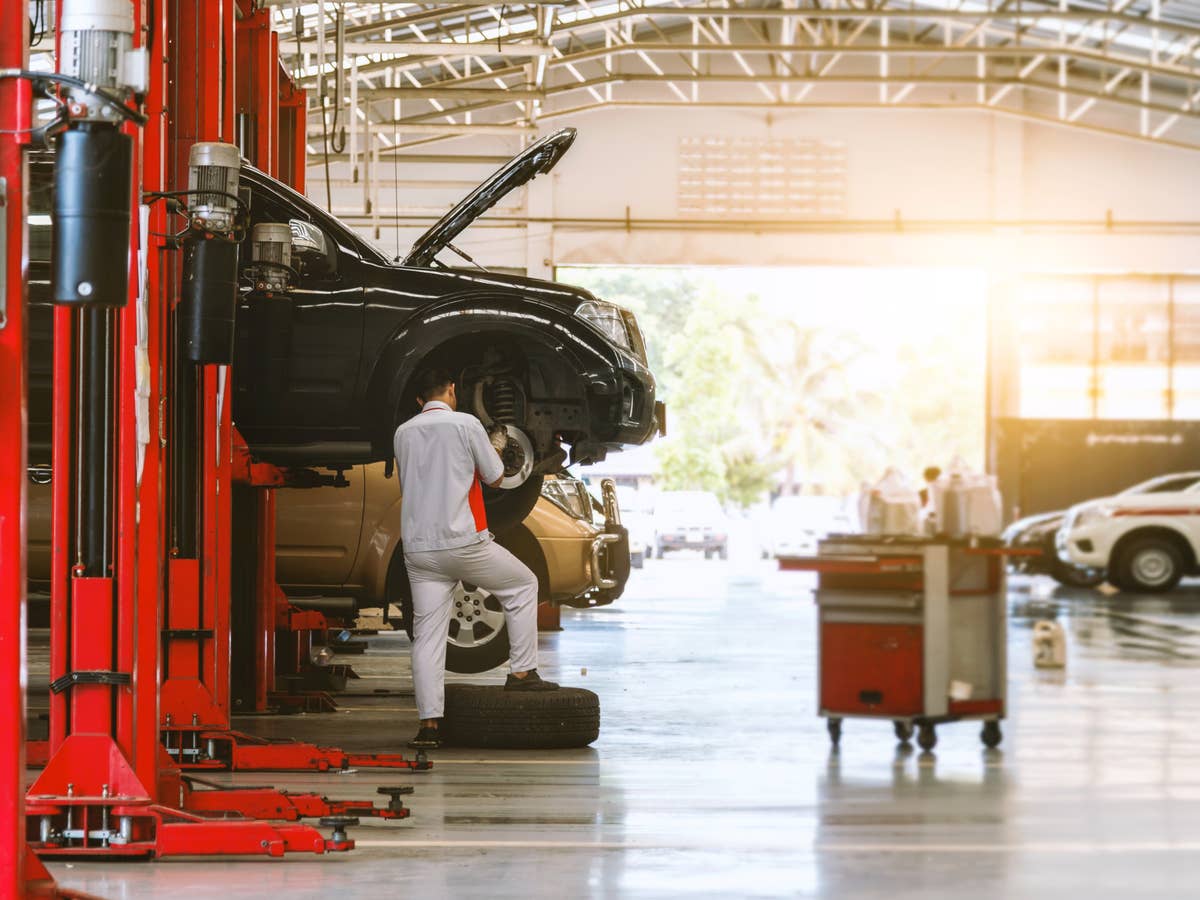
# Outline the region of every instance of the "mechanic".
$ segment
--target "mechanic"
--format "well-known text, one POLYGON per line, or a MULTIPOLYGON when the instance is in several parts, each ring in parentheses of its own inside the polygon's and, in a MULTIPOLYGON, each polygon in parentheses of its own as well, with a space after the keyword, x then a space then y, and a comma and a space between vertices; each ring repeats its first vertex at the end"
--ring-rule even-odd
POLYGON ((505 476, 499 453, 507 437, 502 426, 490 437, 477 417, 457 411, 456 386, 449 372, 434 368, 419 373, 415 382, 421 413, 399 426, 393 442, 402 494, 401 527, 405 560, 413 598, 412 668, 420 726, 409 746, 422 749, 440 747, 439 720, 443 716, 445 659, 452 600, 456 586, 461 581, 490 590, 503 607, 511 647, 510 672, 504 686, 506 690, 544 691, 558 689, 558 685, 540 678, 537 671, 537 622, 538 582, 531 570, 504 548, 495 543, 487 527, 481 482, 497 488, 505 476))

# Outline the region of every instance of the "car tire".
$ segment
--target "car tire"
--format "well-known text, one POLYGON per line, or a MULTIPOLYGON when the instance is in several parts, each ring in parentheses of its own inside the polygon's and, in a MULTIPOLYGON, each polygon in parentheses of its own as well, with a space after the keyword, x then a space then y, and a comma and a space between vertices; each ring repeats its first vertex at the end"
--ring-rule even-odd
POLYGON ((718 550, 717 553, 720 560, 728 560, 728 545, 721 545, 718 550))
POLYGON ((1124 590, 1148 593, 1160 593, 1168 591, 1177 586, 1184 573, 1184 555, 1176 542, 1168 538, 1152 536, 1132 540, 1120 549, 1113 567, 1116 585, 1124 590))
POLYGON ((542 474, 533 474, 519 486, 507 490, 483 486, 483 495, 489 529, 496 533, 510 529, 524 521, 536 504, 540 496, 544 478, 542 474))
POLYGON ((446 744, 469 747, 509 749, 559 749, 584 747, 598 739, 600 722, 600 707, 597 695, 589 690, 565 687, 554 691, 506 691, 502 686, 449 684, 445 690, 444 717, 440 727, 446 744))
POLYGON ((643 551, 631 551, 630 556, 630 564, 633 569, 641 569, 644 567, 645 557, 643 551))
POLYGON ((1105 571, 1101 569, 1075 567, 1068 564, 1059 559, 1055 558, 1050 562, 1049 575, 1060 584, 1067 587, 1088 588, 1095 588, 1105 581, 1105 571))

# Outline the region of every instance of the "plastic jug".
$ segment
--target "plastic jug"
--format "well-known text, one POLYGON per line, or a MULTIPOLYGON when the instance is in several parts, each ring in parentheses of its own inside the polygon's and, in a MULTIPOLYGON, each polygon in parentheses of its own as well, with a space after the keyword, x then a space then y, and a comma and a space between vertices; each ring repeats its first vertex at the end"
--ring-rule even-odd
POLYGON ((993 476, 972 471, 961 458, 956 457, 942 476, 930 486, 932 494, 938 532, 952 538, 999 536, 1002 530, 1002 501, 993 476))
POLYGON ((899 470, 891 466, 871 489, 867 506, 866 532, 871 534, 892 535, 918 535, 921 531, 920 497, 918 493, 899 470))
POLYGON ((1057 622, 1049 620, 1040 620, 1033 626, 1033 660, 1036 668, 1064 668, 1066 664, 1066 640, 1065 633, 1061 625, 1057 622))

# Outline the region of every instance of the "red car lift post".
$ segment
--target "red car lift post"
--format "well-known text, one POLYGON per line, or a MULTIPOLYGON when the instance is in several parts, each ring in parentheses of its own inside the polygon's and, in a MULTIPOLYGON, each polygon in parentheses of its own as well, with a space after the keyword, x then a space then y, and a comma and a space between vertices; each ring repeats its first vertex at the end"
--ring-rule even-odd
MULTIPOLYGON (((27 379, 26 350, 26 247, 25 192, 27 184, 24 150, 32 118, 31 84, 18 78, 0 79, 0 214, 2 221, 3 268, 0 272, 0 385, 0 432, 10 436, 0 451, 0 701, 0 727, 6 736, 0 746, 0 812, 4 828, 0 840, 0 899, 56 895, 54 881, 26 843, 24 828, 25 761, 24 757, 26 666, 25 620, 26 616, 26 407, 27 379)), ((9 3, 0 8, 0 68, 28 69, 29 22, 24 4, 9 3)))
MULTIPOLYGON (((411 761, 400 754, 350 754, 337 748, 292 741, 266 741, 230 729, 231 526, 234 447, 231 376, 228 366, 200 365, 194 382, 187 378, 184 363, 176 366, 177 385, 169 444, 172 485, 167 595, 163 641, 165 655, 159 715, 162 742, 178 766, 190 770, 337 770, 354 766, 426 770, 431 764, 421 755, 411 761), (200 455, 193 453, 193 437, 199 440, 200 455)), ((172 28, 168 62, 174 115, 167 141, 168 184, 187 185, 189 147, 197 141, 233 140, 235 97, 256 162, 270 174, 277 162, 278 68, 275 38, 269 29, 269 10, 243 10, 243 24, 235 27, 233 1, 174 0, 166 5, 170 21, 183 14, 197 29, 172 28), (210 90, 213 73, 233 70, 221 48, 234 47, 234 60, 242 60, 249 71, 224 80, 221 90, 210 90), (239 37, 244 39, 245 51, 236 49, 239 37)), ((260 542, 259 566, 274 585, 273 543, 260 542)), ((273 515, 273 499, 264 496, 262 515, 273 515)), ((273 591, 269 606, 272 621, 275 613, 273 591)))
MULTIPOLYGON (((61 305, 54 310, 54 408, 52 454, 54 466, 52 541, 50 760, 26 797, 25 819, 33 848, 42 856, 137 857, 179 855, 282 855, 287 851, 327 852, 353 849, 344 827, 358 820, 338 816, 324 822, 335 830, 328 840, 312 827, 234 816, 237 792, 213 792, 198 804, 203 813, 171 807, 192 795, 193 789, 165 759, 159 743, 157 706, 163 542, 157 416, 145 415, 141 425, 149 432, 139 473, 136 389, 148 393, 146 409, 157 410, 164 371, 164 286, 173 276, 159 239, 142 248, 139 216, 132 217, 129 238, 129 302, 123 307, 73 309, 61 305), (76 432, 111 451, 112 468, 74 454, 76 432), (85 544, 68 516, 73 509, 91 530, 85 544), (82 386, 93 401, 90 409, 77 408, 75 398, 82 386), (137 353, 142 352, 146 383, 137 386, 137 353), (79 384, 79 378, 103 368, 103 381, 79 384), (144 343, 139 347, 138 312, 145 318, 144 343), (103 337, 83 342, 89 331, 103 337), (139 275, 146 268, 144 293, 139 275)), ((144 149, 134 151, 133 208, 138 209, 142 190, 162 190, 166 111, 163 101, 166 75, 161 53, 173 16, 160 16, 154 36, 158 65, 151 64, 144 149)), ((164 234, 168 225, 162 203, 153 205, 146 234, 164 234)), ((246 806, 262 807, 264 797, 246 796, 246 806)))

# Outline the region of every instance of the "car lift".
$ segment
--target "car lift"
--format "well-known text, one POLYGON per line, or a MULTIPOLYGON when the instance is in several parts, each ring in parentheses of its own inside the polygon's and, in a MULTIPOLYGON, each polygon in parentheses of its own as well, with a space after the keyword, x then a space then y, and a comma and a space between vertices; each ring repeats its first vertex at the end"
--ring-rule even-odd
MULTIPOLYGON (((25 496, 27 451, 25 436, 27 379, 26 352, 25 168, 24 151, 32 116, 32 97, 29 81, 3 77, 0 81, 0 248, 0 385, 0 432, 10 436, 0 454, 0 717, 6 737, 0 744, 0 811, 7 826, 0 841, 0 898, 63 896, 40 860, 32 853, 18 824, 23 821, 25 780, 24 739, 26 728, 26 570, 25 496)), ((28 68, 29 21, 23 3, 0 6, 0 68, 22 70, 28 68)))
MULTIPOLYGON (((171 336, 178 327, 179 306, 167 313, 177 289, 177 265, 164 238, 169 225, 165 203, 139 204, 182 182, 183 161, 195 141, 230 137, 233 90, 223 51, 234 43, 234 0, 170 0, 151 23, 142 19, 143 4, 109 2, 94 29, 113 30, 133 47, 154 48, 140 99, 145 116, 106 97, 102 113, 95 85, 78 82, 63 106, 67 113, 56 166, 65 173, 70 150, 91 161, 123 156, 133 164, 82 180, 90 191, 108 185, 107 222, 128 221, 128 272, 95 267, 97 290, 68 265, 70 279, 55 268, 54 385, 53 458, 50 721, 49 760, 24 799, 29 845, 42 856, 282 855, 290 851, 325 853, 354 848, 345 830, 362 815, 403 819, 405 787, 380 787, 388 806, 259 788, 224 789, 182 772, 159 741, 173 736, 176 749, 203 742, 197 763, 224 742, 226 768, 343 768, 352 764, 428 768, 426 762, 244 737, 228 729, 229 575, 232 437, 225 365, 190 363, 171 336), (270 822, 313 816, 334 831, 328 839, 308 825, 270 822), (159 417, 170 410, 172 428, 159 417)), ((17 602, 5 605, 0 653, 11 690, 23 691, 23 566, 6 565, 0 584, 17 602)), ((19 187, 8 215, 5 274, 24 276, 20 135, 0 143, 1 174, 19 187)), ((22 441, 0 508, 0 538, 5 548, 23 547, 24 450, 22 441)), ((33 118, 27 80, 5 79, 5 118, 18 134, 33 118)), ((26 27, 22 5, 8 3, 0 46, 7 61, 25 53, 26 27)), ((24 850, 15 827, 4 849, 6 869, 21 877, 24 850)), ((0 341, 22 361, 22 319, 18 308, 0 341)), ((5 760, 4 775, 15 775, 18 817, 23 741, 5 760)), ((10 419, 22 415, 24 391, 7 392, 0 405, 10 419)), ((24 732, 24 699, 10 697, 11 735, 24 732)), ((65 15, 80 11, 68 0, 56 7, 56 40, 62 45, 65 15)), ((85 217, 101 206, 94 195, 80 200, 85 217)), ((267 14, 240 0, 236 7, 247 17, 267 14)), ((60 208, 54 228, 70 227, 60 208)), ((59 186, 57 204, 71 193, 59 186)))

